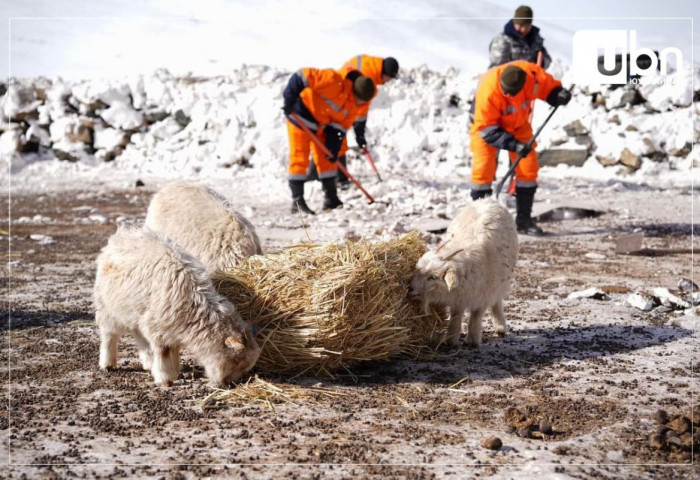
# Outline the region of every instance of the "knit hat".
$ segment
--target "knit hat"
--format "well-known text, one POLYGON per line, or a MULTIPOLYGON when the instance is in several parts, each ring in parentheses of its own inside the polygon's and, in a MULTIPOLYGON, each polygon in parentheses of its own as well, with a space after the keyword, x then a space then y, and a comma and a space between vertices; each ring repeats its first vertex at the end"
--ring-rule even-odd
POLYGON ((526 72, 517 66, 509 65, 502 72, 500 78, 500 85, 503 91, 508 94, 513 95, 517 94, 524 86, 526 79, 526 72))
POLYGON ((375 92, 375 86, 373 81, 369 78, 365 76, 360 75, 354 80, 353 85, 353 94, 358 100, 367 101, 371 100, 374 96, 375 92))
POLYGON ((399 65, 396 59, 392 57, 385 57, 382 62, 382 74, 388 76, 395 79, 398 75, 399 65))
POLYGON ((513 20, 514 24, 525 25, 532 24, 533 14, 532 9, 528 6, 523 6, 518 7, 515 12, 513 20))

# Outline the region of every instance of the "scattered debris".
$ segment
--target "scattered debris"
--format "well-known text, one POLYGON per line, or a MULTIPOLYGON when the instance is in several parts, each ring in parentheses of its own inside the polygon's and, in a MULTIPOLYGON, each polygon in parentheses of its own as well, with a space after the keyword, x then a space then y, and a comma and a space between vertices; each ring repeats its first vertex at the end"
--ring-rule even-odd
POLYGON ((626 299, 627 303, 634 307, 643 311, 650 311, 655 307, 659 305, 658 300, 654 297, 644 292, 635 292, 626 299))
POLYGON ((699 290, 697 283, 696 285, 692 280, 685 278, 683 278, 679 280, 678 284, 678 288, 683 292, 695 292, 699 290))
POLYGON ((567 297, 568 299, 587 298, 598 300, 608 300, 611 298, 601 289, 596 287, 592 287, 585 290, 570 293, 567 297))
POLYGON ((487 437, 483 439, 482 440, 481 445, 485 448, 492 450, 499 450, 502 446, 503 444, 500 438, 493 436, 489 437, 487 437))

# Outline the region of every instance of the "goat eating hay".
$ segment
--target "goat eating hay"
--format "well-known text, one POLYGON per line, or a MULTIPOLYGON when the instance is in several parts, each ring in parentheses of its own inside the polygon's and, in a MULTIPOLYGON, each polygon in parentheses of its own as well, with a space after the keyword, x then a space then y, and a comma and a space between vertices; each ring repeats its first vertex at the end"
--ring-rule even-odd
POLYGON ((263 349, 255 369, 260 373, 332 375, 336 371, 347 369, 361 361, 384 360, 400 355, 416 357, 430 355, 444 335, 444 323, 436 311, 425 314, 407 300, 406 294, 417 261, 426 250, 418 232, 412 232, 402 237, 379 243, 356 243, 294 246, 277 253, 250 257, 238 266, 216 274, 213 280, 220 293, 233 302, 243 319, 259 325, 257 340, 263 349))

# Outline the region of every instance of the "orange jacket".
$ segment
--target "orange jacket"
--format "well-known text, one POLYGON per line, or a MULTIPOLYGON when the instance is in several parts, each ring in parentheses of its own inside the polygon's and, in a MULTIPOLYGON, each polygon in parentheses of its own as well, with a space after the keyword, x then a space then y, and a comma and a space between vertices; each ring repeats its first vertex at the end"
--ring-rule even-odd
MULTIPOLYGON (((350 71, 357 70, 363 75, 369 77, 374 83, 376 87, 383 84, 382 72, 383 58, 362 54, 356 56, 345 62, 339 71, 345 77, 350 71)), ((365 120, 369 111, 370 102, 361 106, 359 111, 357 120, 361 121, 365 120)), ((375 88, 375 97, 377 93, 377 89, 375 88)))
POLYGON ((284 93, 285 100, 295 105, 294 110, 304 118, 318 125, 310 125, 314 130, 316 126, 331 126, 345 133, 352 125, 360 109, 352 92, 353 86, 352 82, 333 69, 302 68, 292 76, 284 93), (304 108, 296 100, 300 100, 304 108))
POLYGON ((491 145, 511 150, 506 141, 512 139, 512 134, 523 127, 529 125, 529 119, 533 101, 537 99, 545 100, 554 89, 561 86, 561 82, 555 79, 543 69, 534 63, 523 61, 513 61, 490 69, 483 75, 477 88, 474 106, 474 118, 470 131, 471 135, 478 134, 491 145), (513 96, 508 96, 503 93, 500 84, 500 76, 504 69, 511 65, 519 67, 526 72, 526 81, 520 92, 513 96))

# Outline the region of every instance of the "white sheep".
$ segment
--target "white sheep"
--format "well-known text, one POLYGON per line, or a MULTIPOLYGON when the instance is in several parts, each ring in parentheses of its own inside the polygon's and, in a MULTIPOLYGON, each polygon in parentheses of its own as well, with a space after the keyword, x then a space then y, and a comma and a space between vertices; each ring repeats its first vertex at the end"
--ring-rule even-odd
POLYGON ((122 226, 110 239, 98 257, 94 293, 95 315, 101 339, 99 363, 101 369, 115 368, 117 364, 117 344, 121 335, 128 333, 135 338, 143 368, 151 371, 156 384, 166 386, 178 378, 180 370, 179 351, 186 347, 203 366, 212 385, 224 385, 239 378, 253 367, 259 356, 260 349, 252 334, 251 326, 242 320, 232 303, 217 293, 204 266, 194 257, 165 237, 144 227, 122 226))
POLYGON ((410 299, 420 301, 425 309, 431 304, 450 307, 450 320, 446 337, 447 343, 452 346, 458 346, 464 312, 470 311, 466 344, 477 348, 482 342, 482 319, 486 309, 491 307, 495 331, 500 335, 507 334, 507 325, 503 310, 503 301, 510 289, 518 253, 518 238, 515 223, 508 211, 495 200, 488 198, 466 204, 447 228, 448 241, 434 251, 427 252, 418 260, 408 293, 410 299))
POLYGON ((180 182, 174 182, 167 185, 155 194, 150 203, 145 221, 146 226, 167 236, 201 261, 210 273, 238 265, 244 259, 250 256, 262 253, 259 239, 252 224, 240 214, 234 211, 227 200, 209 187, 199 184, 180 182))

